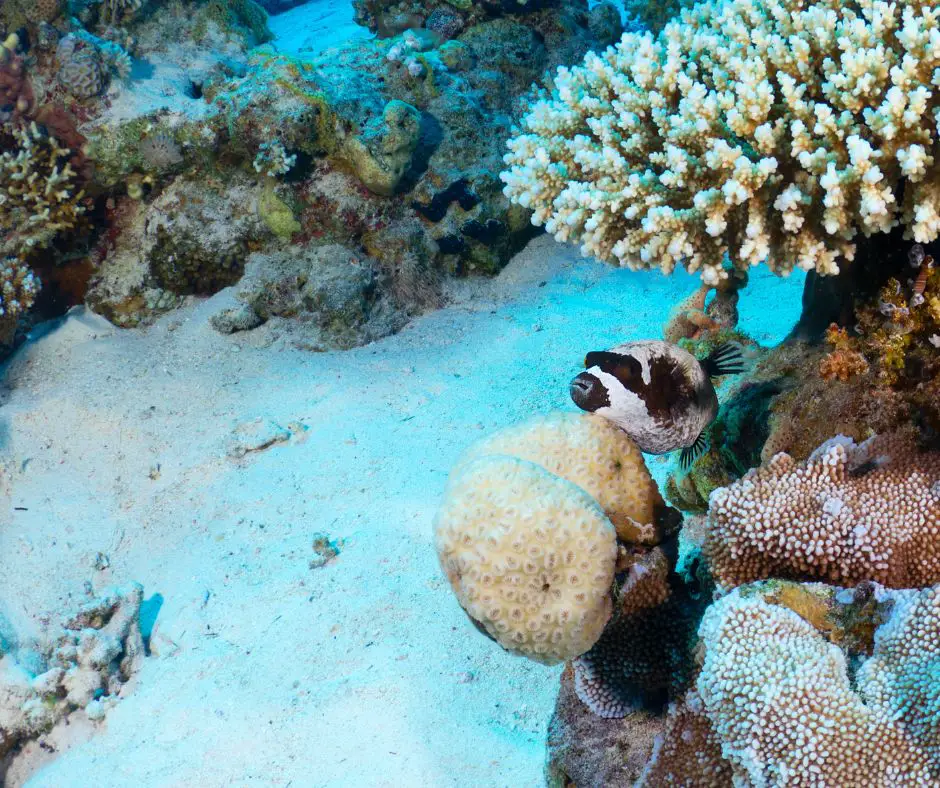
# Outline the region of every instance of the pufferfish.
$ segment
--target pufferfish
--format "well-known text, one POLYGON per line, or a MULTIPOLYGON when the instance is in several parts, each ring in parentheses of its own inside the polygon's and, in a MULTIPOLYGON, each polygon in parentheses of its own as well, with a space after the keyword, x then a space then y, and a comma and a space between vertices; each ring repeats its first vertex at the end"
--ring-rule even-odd
POLYGON ((571 397, 579 408, 605 417, 625 431, 645 453, 662 454, 681 449, 680 466, 687 469, 708 447, 703 432, 718 413, 718 400, 711 378, 744 372, 744 364, 741 347, 733 342, 722 344, 703 360, 673 344, 658 339, 621 344, 609 350, 587 353, 584 364, 586 370, 575 377, 570 384, 571 397))

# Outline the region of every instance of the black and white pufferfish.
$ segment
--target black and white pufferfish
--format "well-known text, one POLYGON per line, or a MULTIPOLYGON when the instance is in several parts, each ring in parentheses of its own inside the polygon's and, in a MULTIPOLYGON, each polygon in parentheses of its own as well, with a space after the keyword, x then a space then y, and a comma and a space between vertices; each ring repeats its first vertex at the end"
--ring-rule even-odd
POLYGON ((719 346, 703 361, 675 345, 658 339, 621 344, 609 350, 588 353, 584 363, 586 370, 575 377, 570 384, 571 397, 579 408, 603 416, 624 430, 645 453, 662 454, 681 449, 680 465, 687 469, 707 448, 704 431, 717 414, 718 400, 711 378, 744 372, 744 363, 740 345, 730 342, 719 346))

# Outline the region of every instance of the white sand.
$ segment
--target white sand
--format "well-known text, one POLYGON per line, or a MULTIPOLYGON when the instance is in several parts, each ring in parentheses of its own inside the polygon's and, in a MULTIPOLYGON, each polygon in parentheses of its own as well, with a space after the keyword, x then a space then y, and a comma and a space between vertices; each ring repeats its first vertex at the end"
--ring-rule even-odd
POLYGON ((283 53, 311 57, 327 49, 338 46, 349 40, 373 37, 368 30, 355 24, 350 0, 313 0, 282 13, 270 16, 268 25, 275 38, 274 46, 283 53))
MULTIPOLYGON (((152 615, 161 596, 149 657, 136 685, 85 743, 90 726, 79 712, 62 738, 80 742, 53 757, 32 746, 7 776, 10 787, 20 785, 33 768, 29 786, 514 786, 541 785, 545 735, 559 672, 506 655, 467 622, 441 577, 432 547, 431 521, 450 467, 464 447, 479 436, 547 408, 569 408, 567 386, 585 352, 627 339, 657 336, 669 306, 694 287, 693 279, 607 270, 544 237, 536 240, 482 297, 419 319, 397 336, 345 353, 310 354, 274 341, 266 328, 239 337, 220 337, 207 326, 207 317, 231 299, 228 291, 172 314, 150 330, 118 330, 83 309, 74 312, 20 349, 0 375, 0 637, 34 635, 43 612, 55 621, 81 598, 83 583, 142 582, 152 615), (290 440, 235 460, 228 455, 236 426, 258 417, 290 431, 290 440), (325 567, 310 569, 316 531, 344 541, 340 558, 325 567), (110 569, 93 568, 99 551, 110 558, 110 569)), ((743 327, 765 342, 779 340, 799 311, 800 280, 778 281, 759 269, 743 301, 743 327)))

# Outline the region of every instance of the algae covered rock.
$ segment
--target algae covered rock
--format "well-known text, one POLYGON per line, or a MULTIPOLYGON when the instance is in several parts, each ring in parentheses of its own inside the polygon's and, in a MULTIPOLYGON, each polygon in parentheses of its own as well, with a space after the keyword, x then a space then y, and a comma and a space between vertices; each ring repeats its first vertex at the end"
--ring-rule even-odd
POLYGON ((89 307, 118 325, 127 327, 149 322, 155 315, 180 305, 186 295, 209 295, 239 281, 251 249, 270 235, 258 214, 259 185, 247 179, 237 179, 225 184, 178 178, 148 206, 125 198, 116 245, 110 249, 92 279, 87 298, 89 307))
POLYGON ((642 773, 653 751, 656 737, 660 735, 665 725, 664 717, 648 712, 638 712, 625 719, 605 719, 594 714, 581 702, 575 690, 573 670, 569 666, 562 674, 559 694, 549 726, 547 743, 546 782, 549 788, 568 788, 573 785, 583 788, 631 788, 642 773))
POLYGON ((343 160, 347 162, 364 185, 375 193, 386 196, 393 194, 411 163, 420 135, 420 114, 415 107, 396 99, 387 104, 380 117, 374 118, 367 124, 360 136, 349 138, 341 148, 343 160))
POLYGON ((213 327, 221 333, 229 334, 252 329, 276 319, 292 319, 292 324, 282 324, 285 332, 294 331, 300 343, 311 348, 344 349, 368 342, 397 330, 406 319, 389 300, 380 283, 382 276, 375 261, 339 245, 326 245, 301 249, 296 248, 266 254, 256 253, 249 257, 245 274, 236 292, 240 306, 223 310, 211 319, 213 327))

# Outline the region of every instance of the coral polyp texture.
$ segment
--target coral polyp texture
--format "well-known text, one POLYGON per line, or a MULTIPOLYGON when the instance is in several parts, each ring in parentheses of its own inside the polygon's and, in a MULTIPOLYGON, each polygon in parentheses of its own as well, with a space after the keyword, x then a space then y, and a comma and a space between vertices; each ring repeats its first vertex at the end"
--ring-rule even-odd
POLYGON ((458 600, 471 619, 505 649, 545 664, 554 664, 583 654, 597 641, 612 612, 611 590, 617 554, 616 531, 596 501, 579 487, 529 462, 514 457, 482 457, 466 465, 453 477, 435 521, 435 542, 440 562, 458 600))
POLYGON ((605 418, 591 414, 553 412, 538 416, 503 430, 475 444, 463 457, 464 462, 486 455, 508 455, 528 460, 577 485, 591 495, 601 506, 614 525, 621 541, 633 544, 658 544, 663 537, 661 520, 665 504, 645 464, 641 451, 627 435, 605 418))
MULTIPOLYGON (((937 631, 938 590, 889 592, 875 588, 877 618, 884 621, 864 644, 837 644, 834 637, 843 634, 836 621, 857 606, 858 593, 824 586, 766 583, 736 590, 710 607, 699 629, 704 655, 695 691, 675 707, 642 783, 648 787, 667 785, 932 786, 940 780, 940 764, 936 759, 936 701, 930 696, 929 665, 935 665, 940 649, 937 631), (871 654, 855 672, 849 666, 867 653, 871 654), (806 608, 822 610, 821 616, 807 615, 806 608)), ((863 593, 861 605, 871 602, 863 593)))
POLYGON ((719 584, 729 587, 767 577, 818 580, 848 585, 871 579, 894 588, 918 587, 940 582, 940 454, 918 451, 910 442, 898 436, 878 436, 858 445, 843 436, 821 445, 805 463, 798 463, 785 453, 775 455, 765 466, 748 472, 741 480, 711 493, 705 549, 711 571, 719 584))
POLYGON ((659 35, 627 33, 618 45, 600 54, 588 54, 580 66, 559 69, 549 90, 532 101, 506 156, 505 194, 534 212, 531 219, 561 240, 579 241, 586 254, 633 268, 658 267, 668 273, 679 263, 711 285, 728 274, 721 269, 726 254, 740 269, 765 261, 774 272, 786 273, 794 267, 834 275, 842 260, 852 260, 859 235, 883 234, 902 222, 910 239, 932 242, 940 232, 940 189, 933 152, 937 133, 934 116, 940 99, 932 81, 940 60, 938 18, 934 4, 913 0, 888 4, 869 0, 850 5, 834 0, 729 0, 698 5, 667 25, 659 35))
POLYGON ((698 601, 691 598, 687 587, 671 578, 672 567, 663 550, 656 548, 634 564, 622 581, 619 572, 614 615, 598 642, 586 653, 573 661, 575 691, 578 697, 593 714, 603 718, 622 718, 638 710, 661 708, 670 695, 675 696, 685 689, 692 673, 695 633, 704 608, 704 600, 698 601))

